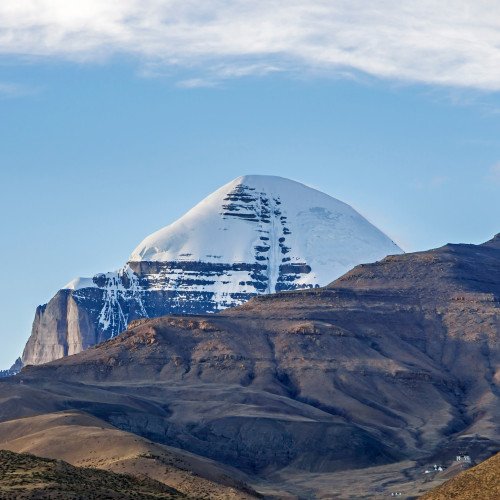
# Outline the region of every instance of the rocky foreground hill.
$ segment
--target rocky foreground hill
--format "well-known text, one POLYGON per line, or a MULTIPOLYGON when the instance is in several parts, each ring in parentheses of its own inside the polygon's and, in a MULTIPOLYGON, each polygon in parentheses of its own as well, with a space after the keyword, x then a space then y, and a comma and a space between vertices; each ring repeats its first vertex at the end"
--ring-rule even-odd
POLYGON ((482 245, 448 245, 432 251, 388 257, 377 263, 359 266, 325 288, 260 296, 241 306, 215 315, 188 317, 173 316, 134 321, 123 334, 90 350, 43 365, 25 368, 20 375, 0 382, 0 416, 9 426, 0 437, 13 450, 12 433, 18 418, 70 410, 86 413, 118 429, 237 468, 242 475, 238 480, 263 494, 326 498, 330 495, 376 498, 401 490, 408 496, 420 494, 446 477, 423 472, 431 464, 439 464, 449 471, 457 453, 465 451, 478 463, 498 451, 500 418, 499 390, 500 276, 500 235, 482 245))
POLYGON ((149 479, 139 480, 131 476, 87 468, 78 468, 59 460, 52 460, 27 454, 19 454, 4 450, 0 450, 0 499, 10 500, 31 499, 48 499, 59 500, 75 499, 100 500, 104 499, 139 500, 170 499, 187 499, 188 497, 162 484, 149 479))

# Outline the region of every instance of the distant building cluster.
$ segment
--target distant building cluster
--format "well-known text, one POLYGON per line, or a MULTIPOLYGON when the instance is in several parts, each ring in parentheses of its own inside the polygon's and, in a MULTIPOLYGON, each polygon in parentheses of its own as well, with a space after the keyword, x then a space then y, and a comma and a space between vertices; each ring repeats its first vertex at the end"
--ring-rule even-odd
MULTIPOLYGON (((465 466, 471 465, 472 459, 471 461, 471 456, 466 453, 462 452, 460 452, 456 455, 455 462, 462 463, 462 467, 467 467, 465 466)), ((446 469, 443 465, 434 464, 433 467, 428 467, 430 468, 425 469, 424 474, 429 474, 434 473, 441 472, 446 469)))
POLYGON ((444 467, 440 465, 434 464, 433 468, 431 469, 427 469, 423 472, 426 474, 428 474, 434 472, 440 472, 444 470, 445 469, 444 467))

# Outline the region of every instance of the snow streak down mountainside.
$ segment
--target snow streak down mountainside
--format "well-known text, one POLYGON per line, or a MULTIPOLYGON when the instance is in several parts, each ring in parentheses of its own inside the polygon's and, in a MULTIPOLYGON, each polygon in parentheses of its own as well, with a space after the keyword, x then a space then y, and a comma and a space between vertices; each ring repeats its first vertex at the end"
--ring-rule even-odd
POLYGON ((147 237, 133 252, 127 264, 118 271, 74 280, 56 294, 49 303, 38 307, 31 336, 23 353, 23 364, 39 364, 80 351, 120 333, 132 319, 170 314, 197 314, 217 311, 240 304, 258 294, 322 286, 329 283, 359 263, 377 261, 389 254, 402 253, 399 247, 348 205, 314 189, 284 178, 268 176, 245 176, 234 180, 210 195, 177 221, 147 237))

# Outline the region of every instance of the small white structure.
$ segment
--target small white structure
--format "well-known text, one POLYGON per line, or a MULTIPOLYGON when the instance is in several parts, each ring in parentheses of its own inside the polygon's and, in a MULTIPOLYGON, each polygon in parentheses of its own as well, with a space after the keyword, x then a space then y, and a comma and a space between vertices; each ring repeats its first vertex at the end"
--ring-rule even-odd
POLYGON ((433 468, 431 469, 426 469, 424 472, 424 474, 428 474, 434 472, 440 472, 444 470, 446 468, 441 465, 434 464, 433 468))
POLYGON ((459 462, 465 462, 469 463, 471 462, 471 458, 469 455, 461 454, 456 456, 456 461, 459 462))

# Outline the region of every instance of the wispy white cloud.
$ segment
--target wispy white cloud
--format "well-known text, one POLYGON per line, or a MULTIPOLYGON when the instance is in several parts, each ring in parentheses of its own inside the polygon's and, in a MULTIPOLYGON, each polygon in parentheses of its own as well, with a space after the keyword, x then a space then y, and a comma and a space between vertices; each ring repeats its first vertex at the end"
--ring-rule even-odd
POLYGON ((85 0, 78 2, 63 0, 16 0, 0 2, 0 54, 63 58, 82 61, 102 60, 115 54, 131 54, 145 62, 166 67, 183 67, 221 79, 268 73, 265 68, 301 74, 318 71, 346 75, 360 72, 386 79, 489 90, 500 90, 500 11, 497 0, 456 0, 452 2, 383 0, 242 0, 85 0))
MULTIPOLYGON (((214 65, 203 69, 203 76, 190 78, 182 80, 178 83, 178 87, 189 88, 206 88, 219 86, 223 81, 235 78, 241 78, 247 76, 263 76, 271 73, 275 73, 281 71, 279 67, 268 64, 247 64, 236 62, 214 65)), ((150 71, 149 75, 154 75, 154 71, 150 71)), ((159 71, 160 75, 163 72, 159 71)))
POLYGON ((182 80, 178 82, 177 86, 181 88, 191 89, 202 88, 212 88, 217 86, 217 82, 206 78, 191 78, 189 79, 182 80))

